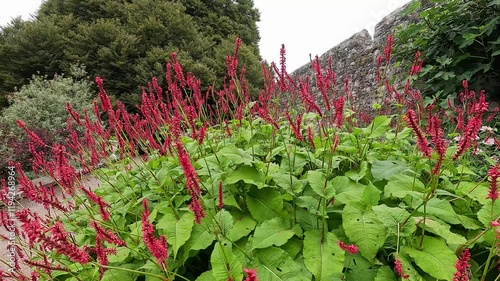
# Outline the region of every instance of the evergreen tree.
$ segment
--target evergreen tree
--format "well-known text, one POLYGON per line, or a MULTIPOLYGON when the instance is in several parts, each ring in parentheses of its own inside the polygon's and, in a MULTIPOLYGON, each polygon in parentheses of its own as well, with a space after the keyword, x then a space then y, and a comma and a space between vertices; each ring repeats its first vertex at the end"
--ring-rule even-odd
POLYGON ((192 72, 203 82, 205 87, 214 84, 216 88, 222 86, 222 79, 226 73, 225 56, 232 54, 235 37, 241 37, 244 43, 240 50, 240 63, 246 65, 250 89, 256 89, 261 86, 260 57, 258 46, 259 37, 256 23, 259 19, 259 12, 254 8, 252 0, 182 0, 174 1, 152 0, 48 0, 42 4, 35 20, 31 21, 16 20, 0 30, 0 64, 4 66, 0 70, 0 93, 12 92, 26 83, 33 74, 48 75, 49 79, 56 73, 67 73, 71 64, 84 64, 90 75, 102 77, 109 93, 123 100, 131 110, 140 97, 141 87, 147 85, 147 81, 156 76, 161 82, 164 75, 165 62, 169 59, 172 52, 176 52, 179 59, 186 71, 192 72))

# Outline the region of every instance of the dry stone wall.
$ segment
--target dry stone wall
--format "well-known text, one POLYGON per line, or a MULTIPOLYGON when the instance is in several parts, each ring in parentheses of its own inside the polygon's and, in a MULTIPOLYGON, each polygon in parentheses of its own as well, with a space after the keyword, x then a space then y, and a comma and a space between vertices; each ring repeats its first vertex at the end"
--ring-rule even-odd
MULTIPOLYGON (((417 14, 402 16, 403 12, 410 4, 410 2, 383 18, 376 26, 373 40, 367 30, 360 31, 331 49, 319 57, 322 66, 326 66, 328 62, 328 58, 332 56, 332 65, 333 69, 337 75, 337 85, 343 85, 347 74, 351 91, 356 100, 356 107, 366 112, 370 111, 374 102, 377 101, 378 93, 378 85, 376 81, 377 56, 383 52, 389 34, 394 33, 397 26, 401 24, 408 23, 417 20, 417 14)), ((292 76, 304 77, 308 74, 312 79, 314 76, 314 72, 309 62, 292 73, 292 76)), ((394 69, 394 73, 406 72, 406 69, 394 69)))

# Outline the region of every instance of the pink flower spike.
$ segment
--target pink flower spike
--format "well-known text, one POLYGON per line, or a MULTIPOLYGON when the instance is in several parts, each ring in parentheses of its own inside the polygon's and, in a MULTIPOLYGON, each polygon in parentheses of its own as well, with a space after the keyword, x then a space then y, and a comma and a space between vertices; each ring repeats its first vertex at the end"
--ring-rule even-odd
POLYGON ((498 200, 498 179, 500 176, 500 172, 498 166, 495 166, 489 170, 487 174, 490 178, 490 186, 488 194, 487 199, 492 199, 494 202, 497 198, 498 200))
POLYGON ((456 272, 455 272, 453 277, 453 281, 467 281, 469 280, 469 276, 468 271, 470 267, 469 261, 471 256, 469 250, 470 249, 465 249, 462 253, 460 258, 459 258, 455 264, 456 272))
POLYGON ((243 281, 258 281, 256 273, 256 270, 255 269, 251 270, 246 268, 244 268, 244 270, 247 275, 246 279, 243 281))
POLYGON ((358 253, 358 246, 357 246, 353 244, 348 245, 344 243, 340 240, 338 240, 338 244, 341 249, 350 253, 350 254, 354 254, 358 253))

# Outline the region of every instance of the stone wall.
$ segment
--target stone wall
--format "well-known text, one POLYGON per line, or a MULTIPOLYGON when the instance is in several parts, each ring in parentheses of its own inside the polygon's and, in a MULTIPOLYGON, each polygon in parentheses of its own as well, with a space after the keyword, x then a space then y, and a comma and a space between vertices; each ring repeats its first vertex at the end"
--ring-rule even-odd
MULTIPOLYGON (((409 3, 404 6, 396 10, 384 18, 376 25, 373 40, 367 30, 362 30, 339 44, 320 56, 320 62, 322 66, 326 66, 328 61, 328 57, 332 57, 332 65, 333 69, 337 75, 337 84, 342 86, 345 79, 345 75, 348 75, 351 90, 353 95, 356 99, 356 105, 361 110, 371 110, 373 104, 377 99, 378 85, 376 81, 377 55, 383 54, 383 50, 386 44, 387 38, 390 34, 395 32, 395 27, 401 24, 415 21, 417 18, 416 14, 406 16, 402 16, 402 12, 411 4, 409 3)), ((292 73, 292 76, 304 77, 308 75, 313 79, 314 73, 309 62, 292 73)), ((408 71, 395 69, 396 72, 408 71)))

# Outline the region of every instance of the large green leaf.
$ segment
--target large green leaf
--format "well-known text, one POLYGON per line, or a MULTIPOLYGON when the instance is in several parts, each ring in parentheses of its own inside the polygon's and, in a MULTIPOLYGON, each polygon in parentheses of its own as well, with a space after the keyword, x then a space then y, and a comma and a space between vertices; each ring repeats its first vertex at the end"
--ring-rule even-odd
MULTIPOLYGON (((117 269, 109 269, 104 272, 104 273, 101 279, 101 280, 108 281, 114 281, 118 280, 123 281, 135 281, 139 275, 139 274, 133 272, 117 269)), ((120 267, 125 269, 129 269, 136 270, 139 266, 136 264, 121 264, 120 267)))
POLYGON ((377 214, 371 210, 365 210, 353 205, 346 205, 342 214, 342 224, 346 234, 350 238, 348 239, 357 245, 361 254, 369 260, 373 260, 378 251, 383 245, 386 238, 386 234, 384 224, 377 219, 377 214))
POLYGON ((372 164, 371 171, 374 181, 389 180, 392 176, 400 174, 409 169, 404 162, 399 161, 387 160, 383 161, 376 161, 372 164))
POLYGON ((163 216, 158 222, 156 226, 160 234, 166 235, 168 244, 172 246, 173 250, 174 257, 176 257, 179 250, 190 237, 194 223, 194 215, 190 212, 185 212, 181 214, 179 219, 176 218, 174 214, 168 213, 163 216))
MULTIPOLYGON (((452 280, 455 269, 454 265, 457 259, 453 251, 450 250, 444 241, 433 237, 425 236, 422 245, 422 249, 420 250, 407 246, 402 246, 401 249, 402 253, 408 254, 423 271, 435 278, 445 280, 452 280)), ((416 237, 416 244, 419 243, 420 237, 416 237)))
POLYGON ((213 274, 211 270, 203 273, 199 276, 198 277, 195 281, 216 281, 216 280, 213 276, 213 274))
POLYGON ((255 220, 248 216, 243 216, 239 218, 236 218, 234 225, 229 233, 228 238, 229 239, 234 242, 248 235, 252 231, 253 231, 256 225, 257 224, 255 220))
POLYGON ((223 209, 216 214, 214 218, 216 223, 215 227, 219 230, 217 232, 225 236, 225 235, 229 235, 229 234, 232 229, 234 225, 234 221, 232 216, 227 210, 223 209))
POLYGON ((409 219, 403 227, 402 223, 404 222, 410 217, 410 213, 398 207, 391 208, 384 204, 382 205, 374 206, 372 209, 377 215, 378 220, 383 223, 389 233, 393 234, 397 236, 411 236, 415 232, 416 228, 415 222, 413 219, 409 219))
POLYGON ((188 252, 191 250, 200 250, 205 249, 212 244, 215 238, 211 228, 210 218, 206 217, 202 219, 200 224, 195 224, 193 227, 190 239, 186 242, 185 246, 186 246, 188 252))
POLYGON ((284 151, 283 153, 283 158, 281 162, 280 169, 286 173, 292 174, 293 175, 297 175, 301 174, 304 167, 306 165, 309 163, 309 158, 305 154, 297 152, 290 152, 289 157, 284 151))
POLYGON ((363 194, 363 201, 365 205, 370 206, 376 206, 378 203, 380 199, 380 195, 382 192, 376 187, 371 183, 369 183, 365 188, 363 194))
POLYGON ((492 221, 500 216, 500 202, 494 202, 490 200, 479 210, 479 211, 477 215, 478 218, 481 223, 486 227, 488 227, 492 221))
POLYGON ((241 164, 250 165, 253 163, 253 159, 252 155, 239 148, 238 148, 233 144, 229 144, 220 149, 217 153, 217 157, 220 161, 225 160, 226 160, 230 163, 237 165, 241 164))
POLYGON ((256 249, 266 248, 272 246, 272 245, 279 246, 283 245, 294 235, 294 231, 290 229, 289 225, 280 217, 276 217, 266 221, 256 227, 254 234, 250 241, 251 246, 251 250, 256 249))
POLYGON ((332 182, 328 182, 324 173, 318 170, 311 170, 313 171, 308 171, 307 175, 307 179, 309 183, 310 186, 315 193, 324 198, 329 201, 335 194, 335 189, 331 183, 332 182))
POLYGON ((280 193, 270 188, 265 188, 258 190, 256 188, 252 188, 251 191, 246 194, 246 198, 247 206, 251 214, 254 219, 261 223, 266 220, 279 216, 283 214, 283 200, 280 193))
POLYGON ((223 184, 233 184, 241 180, 242 181, 248 184, 256 185, 258 188, 263 188, 265 185, 265 178, 263 173, 252 166, 244 166, 242 165, 228 175, 223 184))
MULTIPOLYGON (((450 226, 446 224, 438 222, 438 221, 427 218, 425 222, 426 231, 433 233, 440 236, 446 240, 449 245, 460 245, 466 243, 467 239, 464 237, 450 231, 450 226)), ((423 227, 423 217, 414 217, 420 227, 423 227)))
POLYGON ((289 174, 281 173, 275 173, 277 174, 272 174, 271 177, 277 185, 288 192, 292 194, 297 194, 302 192, 304 187, 304 184, 294 176, 289 174))
POLYGON ((327 280, 332 280, 332 276, 336 273, 342 273, 344 265, 345 253, 338 245, 336 236, 330 232, 325 233, 323 238, 321 230, 311 230, 305 232, 303 255, 304 255, 304 262, 307 268, 314 276, 316 281, 327 280))
POLYGON ((457 195, 462 196, 467 196, 467 197, 477 201, 481 204, 483 205, 487 203, 488 199, 487 200, 487 196, 489 189, 489 185, 486 183, 480 183, 463 181, 458 184, 458 186, 456 192, 457 195))
POLYGON ((384 189, 384 197, 386 198, 390 196, 398 198, 403 198, 409 194, 415 198, 423 198, 423 192, 425 188, 424 184, 419 180, 414 177, 409 176, 400 174, 402 175, 396 175, 391 177, 384 189))
POLYGON ((330 181, 332 185, 336 191, 335 201, 341 204, 346 204, 363 201, 363 196, 366 186, 352 180, 345 176, 339 176, 334 178, 330 181))
POLYGON ((311 276, 306 276, 310 273, 302 271, 303 269, 298 262, 294 261, 286 252, 281 249, 274 247, 268 247, 270 248, 256 250, 255 255, 258 259, 260 263, 257 263, 255 267, 257 270, 257 276, 259 280, 274 281, 304 281, 311 280, 311 276))
POLYGON ((243 269, 242 265, 232 251, 232 244, 228 241, 221 241, 216 243, 213 251, 211 256, 212 274, 216 281, 227 281, 228 279, 235 280, 243 280, 243 269))
MULTIPOLYGON (((427 202, 426 213, 451 224, 460 224, 460 221, 452 206, 448 201, 444 200, 434 197, 427 202)), ((416 208, 420 205, 421 199, 419 198, 413 201, 413 207, 416 208)), ((422 206, 416 211, 424 213, 424 206, 422 206)))
POLYGON ((378 138, 385 134, 390 128, 389 123, 390 125, 391 119, 391 118, 385 115, 381 115, 377 116, 373 119, 372 123, 362 130, 364 135, 368 137, 369 138, 378 138))
POLYGON ((383 266, 379 268, 376 274, 374 281, 397 281, 397 279, 391 267, 387 266, 383 266))

